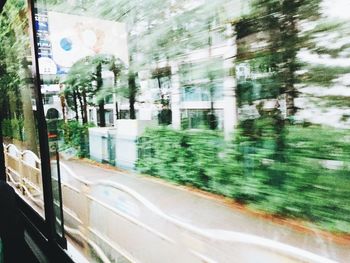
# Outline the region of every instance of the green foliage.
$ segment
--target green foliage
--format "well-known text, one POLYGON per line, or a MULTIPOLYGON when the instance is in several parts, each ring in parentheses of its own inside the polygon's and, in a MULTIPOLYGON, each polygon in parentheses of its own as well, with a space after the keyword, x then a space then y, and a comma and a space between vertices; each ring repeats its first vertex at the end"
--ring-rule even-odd
POLYGON ((211 179, 216 170, 212 168, 219 162, 212 162, 219 158, 218 153, 223 141, 222 137, 217 133, 208 131, 194 132, 177 131, 166 128, 159 128, 155 130, 148 130, 140 140, 139 145, 140 153, 140 157, 137 165, 140 171, 173 181, 179 183, 193 185, 205 189, 209 189, 211 179))
POLYGON ((350 233, 350 179, 349 175, 350 165, 348 158, 350 151, 350 139, 346 131, 317 126, 290 125, 286 126, 278 123, 278 118, 263 117, 257 120, 249 120, 241 124, 232 142, 225 142, 219 133, 208 131, 191 132, 187 131, 177 131, 167 128, 160 128, 153 130, 148 130, 139 141, 139 158, 137 166, 140 172, 156 176, 176 183, 188 185, 230 197, 257 209, 281 216, 306 220, 318 227, 336 232, 350 233))
POLYGON ((37 141, 37 134, 35 122, 35 117, 32 110, 32 83, 30 67, 30 50, 29 31, 27 11, 27 5, 26 1, 8 0, 4 6, 3 12, 0 15, 0 91, 1 95, 0 100, 0 109, 2 118, 15 120, 12 124, 16 127, 16 122, 23 122, 23 129, 19 130, 15 136, 24 140, 26 148, 36 153, 38 152, 37 141))
POLYGON ((66 148, 67 147, 71 147, 75 148, 78 152, 78 157, 82 158, 90 156, 89 155, 88 133, 88 128, 92 127, 92 125, 90 124, 81 124, 80 122, 76 121, 68 121, 67 123, 63 123, 63 130, 64 136, 63 136, 66 148))
POLYGON ((312 85, 318 85, 326 87, 328 87, 332 86, 333 82, 336 78, 341 77, 342 75, 350 73, 350 67, 341 67, 320 65, 316 65, 314 66, 310 66, 306 68, 306 72, 300 76, 301 80, 303 84, 312 85))
POLYGON ((252 80, 248 80, 237 83, 237 93, 238 105, 241 106, 246 103, 251 104, 255 101, 263 99, 267 99, 276 98, 280 93, 280 83, 271 77, 263 78, 252 80))
POLYGON ((2 135, 9 138, 18 140, 23 141, 23 137, 22 133, 23 127, 23 120, 13 119, 3 119, 2 122, 2 135))
MULTIPOLYGON (((251 11, 249 15, 241 18, 236 24, 238 50, 237 61, 248 64, 254 80, 249 79, 239 80, 237 90, 239 107, 247 103, 268 98, 285 98, 286 104, 286 113, 289 118, 295 115, 299 109, 295 104, 295 99, 302 95, 304 87, 329 88, 346 85, 342 79, 350 72, 348 65, 336 62, 349 56, 350 45, 349 40, 349 22, 327 15, 327 11, 322 10, 321 0, 303 0, 299 1, 289 0, 252 0, 251 5, 251 11), (256 48, 256 43, 263 43, 256 48)), ((347 107, 346 98, 343 94, 344 100, 339 99, 333 102, 325 98, 324 102, 317 105, 325 109, 334 106, 347 107)), ((310 100, 305 103, 305 109, 310 101, 316 98, 321 101, 317 94, 308 93, 305 97, 310 100)))
MULTIPOLYGON (((285 95, 287 116, 294 116, 298 109, 295 105, 295 100, 299 94, 297 86, 303 80, 299 78, 299 73, 305 65, 297 55, 302 51, 315 49, 315 40, 319 34, 315 31, 304 29, 303 25, 319 22, 321 8, 320 7, 321 0, 303 0, 299 1, 289 0, 253 0, 252 2, 250 15, 241 19, 237 24, 238 50, 238 60, 249 64, 251 71, 258 74, 265 73, 257 78, 262 80, 260 85, 261 94, 252 95, 248 101, 253 100, 277 97, 281 95, 285 95), (252 48, 250 44, 255 44, 257 43, 264 43, 258 48, 252 48)), ((243 89, 251 83, 240 83, 243 89)), ((317 77, 308 76, 308 78, 320 81, 317 77)), ((244 99, 238 103, 243 103, 246 96, 238 99, 244 99)), ((323 26, 323 30, 332 28, 323 26)), ((305 82, 302 84, 309 84, 305 82)))

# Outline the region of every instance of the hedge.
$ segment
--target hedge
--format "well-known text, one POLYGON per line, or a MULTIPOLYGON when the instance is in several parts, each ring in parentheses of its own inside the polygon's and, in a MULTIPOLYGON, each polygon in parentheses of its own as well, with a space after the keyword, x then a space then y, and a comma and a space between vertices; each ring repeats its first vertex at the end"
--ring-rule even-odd
POLYGON ((350 137, 345 130, 339 130, 318 126, 289 125, 289 124, 276 125, 275 120, 263 119, 242 124, 231 141, 227 142, 220 133, 212 131, 179 131, 164 127, 146 131, 139 141, 139 157, 137 165, 140 172, 148 174, 181 184, 193 186, 208 191, 229 197, 256 209, 280 216, 305 220, 316 226, 333 232, 350 233, 350 169, 349 165, 350 147, 350 137))
MULTIPOLYGON (((75 148, 78 152, 77 156, 81 158, 88 157, 89 155, 89 146, 88 129, 94 125, 90 124, 81 124, 80 122, 71 120, 61 125, 62 126, 61 130, 63 130, 63 137, 65 145, 66 148, 71 147, 75 148)), ((62 150, 64 149, 59 149, 62 150)))

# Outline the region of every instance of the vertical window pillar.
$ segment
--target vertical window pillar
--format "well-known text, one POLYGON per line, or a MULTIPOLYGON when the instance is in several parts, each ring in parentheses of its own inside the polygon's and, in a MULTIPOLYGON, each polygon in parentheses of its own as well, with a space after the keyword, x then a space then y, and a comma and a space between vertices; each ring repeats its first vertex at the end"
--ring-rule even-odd
POLYGON ((35 24, 35 0, 27 0, 28 6, 29 31, 31 43, 32 63, 32 72, 36 105, 36 113, 37 119, 40 150, 41 165, 43 188, 43 192, 45 213, 45 217, 48 231, 47 236, 48 239, 59 243, 62 247, 66 247, 66 242, 64 236, 63 222, 61 193, 59 193, 60 197, 60 210, 61 216, 55 213, 52 178, 51 173, 51 164, 49 148, 47 124, 46 123, 41 90, 41 86, 40 73, 38 59, 38 51, 37 32, 35 24), (56 216, 61 220, 62 230, 61 228, 58 234, 56 227, 56 216))

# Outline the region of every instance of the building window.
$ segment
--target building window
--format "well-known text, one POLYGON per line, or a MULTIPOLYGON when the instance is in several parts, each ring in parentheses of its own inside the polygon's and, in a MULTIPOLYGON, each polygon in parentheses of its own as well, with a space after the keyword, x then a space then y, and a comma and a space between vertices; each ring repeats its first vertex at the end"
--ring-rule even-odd
POLYGON ((211 115, 211 110, 209 109, 188 109, 186 110, 182 110, 181 113, 181 123, 182 129, 206 129, 210 128, 210 122, 214 121, 216 122, 216 126, 219 130, 223 129, 223 111, 221 110, 215 110, 213 111, 214 115, 211 115))

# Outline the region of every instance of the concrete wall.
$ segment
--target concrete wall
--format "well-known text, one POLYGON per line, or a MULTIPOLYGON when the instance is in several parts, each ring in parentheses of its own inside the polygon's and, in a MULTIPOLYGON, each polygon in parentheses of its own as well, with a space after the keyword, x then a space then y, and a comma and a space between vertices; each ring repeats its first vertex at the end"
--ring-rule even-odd
POLYGON ((90 159, 100 162, 107 162, 126 169, 134 169, 138 156, 137 140, 144 132, 147 127, 157 127, 157 121, 143 120, 116 120, 116 127, 112 128, 89 128, 89 141, 90 159))

